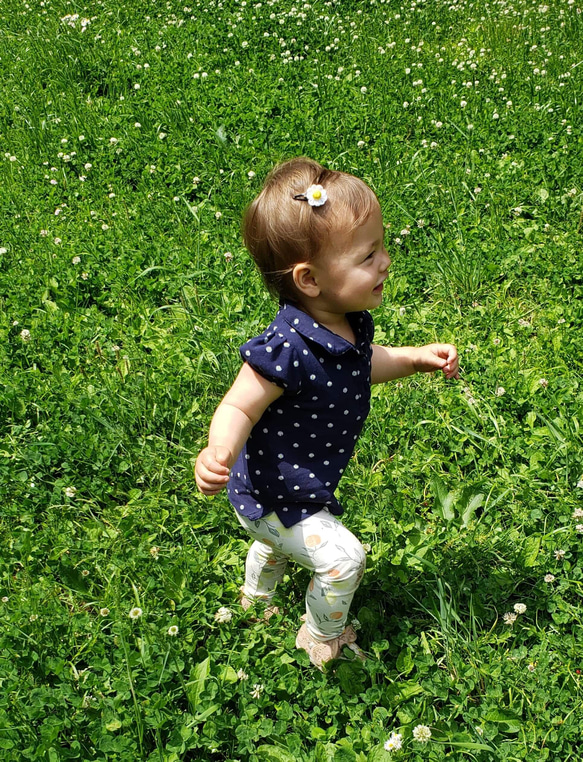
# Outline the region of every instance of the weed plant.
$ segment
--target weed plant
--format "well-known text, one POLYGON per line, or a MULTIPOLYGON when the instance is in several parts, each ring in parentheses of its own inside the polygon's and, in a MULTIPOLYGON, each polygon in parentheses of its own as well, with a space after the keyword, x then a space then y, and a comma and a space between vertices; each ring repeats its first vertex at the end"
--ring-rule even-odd
POLYGON ((583 205, 582 123, 583 21, 581 0, 237 1, 4 0, 0 6, 0 418, 0 758, 6 762, 80 760, 176 762, 184 760, 359 762, 467 760, 580 760, 582 735, 583 469, 582 439, 583 205), (196 493, 191 462, 204 443, 211 414, 239 368, 238 346, 268 324, 275 310, 241 244, 240 218, 273 163, 301 153, 361 177, 375 189, 382 205, 393 264, 383 305, 374 313, 377 341, 402 345, 455 340, 463 360, 460 383, 424 376, 374 388, 373 410, 339 490, 347 525, 370 547, 368 568, 352 607, 369 660, 363 665, 344 660, 319 673, 294 646, 308 573, 294 569, 279 594, 284 614, 257 624, 236 603, 247 543, 224 495, 209 500, 196 493))

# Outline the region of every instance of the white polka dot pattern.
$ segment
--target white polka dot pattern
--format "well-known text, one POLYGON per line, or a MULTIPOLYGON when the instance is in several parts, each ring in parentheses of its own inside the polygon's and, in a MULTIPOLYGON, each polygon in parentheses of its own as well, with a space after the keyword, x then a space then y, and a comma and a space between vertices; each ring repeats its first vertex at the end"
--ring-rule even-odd
POLYGON ((339 515, 344 511, 333 494, 351 455, 370 405, 370 370, 371 344, 374 328, 369 313, 355 313, 348 316, 356 338, 354 345, 315 322, 306 313, 286 302, 280 309, 276 319, 263 334, 248 341, 241 349, 241 357, 264 377, 283 388, 284 392, 275 405, 269 406, 254 429, 233 468, 233 475, 227 487, 230 500, 240 513, 253 521, 275 510, 284 526, 291 526, 328 505, 332 514, 339 515))

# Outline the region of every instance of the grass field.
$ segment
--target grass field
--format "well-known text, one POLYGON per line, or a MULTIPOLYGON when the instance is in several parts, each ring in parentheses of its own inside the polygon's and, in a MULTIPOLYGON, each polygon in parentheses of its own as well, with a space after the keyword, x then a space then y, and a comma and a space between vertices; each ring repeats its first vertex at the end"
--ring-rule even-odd
POLYGON ((583 20, 581 0, 484 0, 193 2, 6 0, 0 4, 0 710, 0 760, 326 762, 580 760, 583 728, 583 337, 583 129, 583 20), (393 265, 383 304, 374 314, 377 342, 401 345, 454 340, 461 354, 461 382, 419 376, 374 389, 373 410, 339 489, 347 524, 370 549, 366 574, 353 604, 361 644, 371 656, 363 666, 347 660, 320 674, 294 647, 308 574, 296 568, 278 594, 285 614, 257 624, 236 603, 247 542, 224 495, 209 500, 196 493, 191 467, 215 407, 239 368, 238 345, 264 329, 276 311, 240 241, 240 216, 275 162, 302 154, 365 179, 381 199, 393 265), (384 749, 393 732, 401 735, 401 750, 384 749), (419 724, 432 732, 427 742, 417 740, 419 724))

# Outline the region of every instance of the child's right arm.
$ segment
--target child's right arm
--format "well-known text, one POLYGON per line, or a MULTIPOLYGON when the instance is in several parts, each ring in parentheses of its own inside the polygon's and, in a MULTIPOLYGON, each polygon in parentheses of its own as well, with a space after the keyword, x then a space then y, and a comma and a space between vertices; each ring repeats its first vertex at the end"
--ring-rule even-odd
POLYGON ((197 457, 195 467, 195 475, 198 488, 205 495, 215 495, 228 483, 230 468, 236 460, 252 429, 259 420, 269 405, 282 395, 283 389, 266 379, 244 363, 232 386, 219 405, 213 417, 210 428, 208 445, 197 457))

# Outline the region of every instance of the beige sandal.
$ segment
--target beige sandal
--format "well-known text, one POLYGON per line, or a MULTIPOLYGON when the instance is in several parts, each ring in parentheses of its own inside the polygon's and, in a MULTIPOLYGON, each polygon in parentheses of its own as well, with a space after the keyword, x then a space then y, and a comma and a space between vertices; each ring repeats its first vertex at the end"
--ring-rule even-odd
POLYGON ((366 658, 364 653, 356 643, 356 634, 352 626, 348 626, 339 637, 323 642, 315 641, 310 634, 305 623, 301 627, 296 638, 296 648, 305 650, 308 653, 311 663, 321 670, 323 669, 323 664, 334 659, 341 657, 342 653, 342 649, 345 645, 353 651, 359 660, 364 661, 366 658))
MULTIPOLYGON (((265 608, 262 618, 251 617, 251 620, 257 622, 263 620, 267 623, 273 615, 281 614, 279 606, 271 605, 265 608)), ((245 595, 244 591, 244 587, 240 587, 240 594, 239 598, 242 608, 246 611, 259 601, 262 601, 260 597, 253 599, 245 595)))

